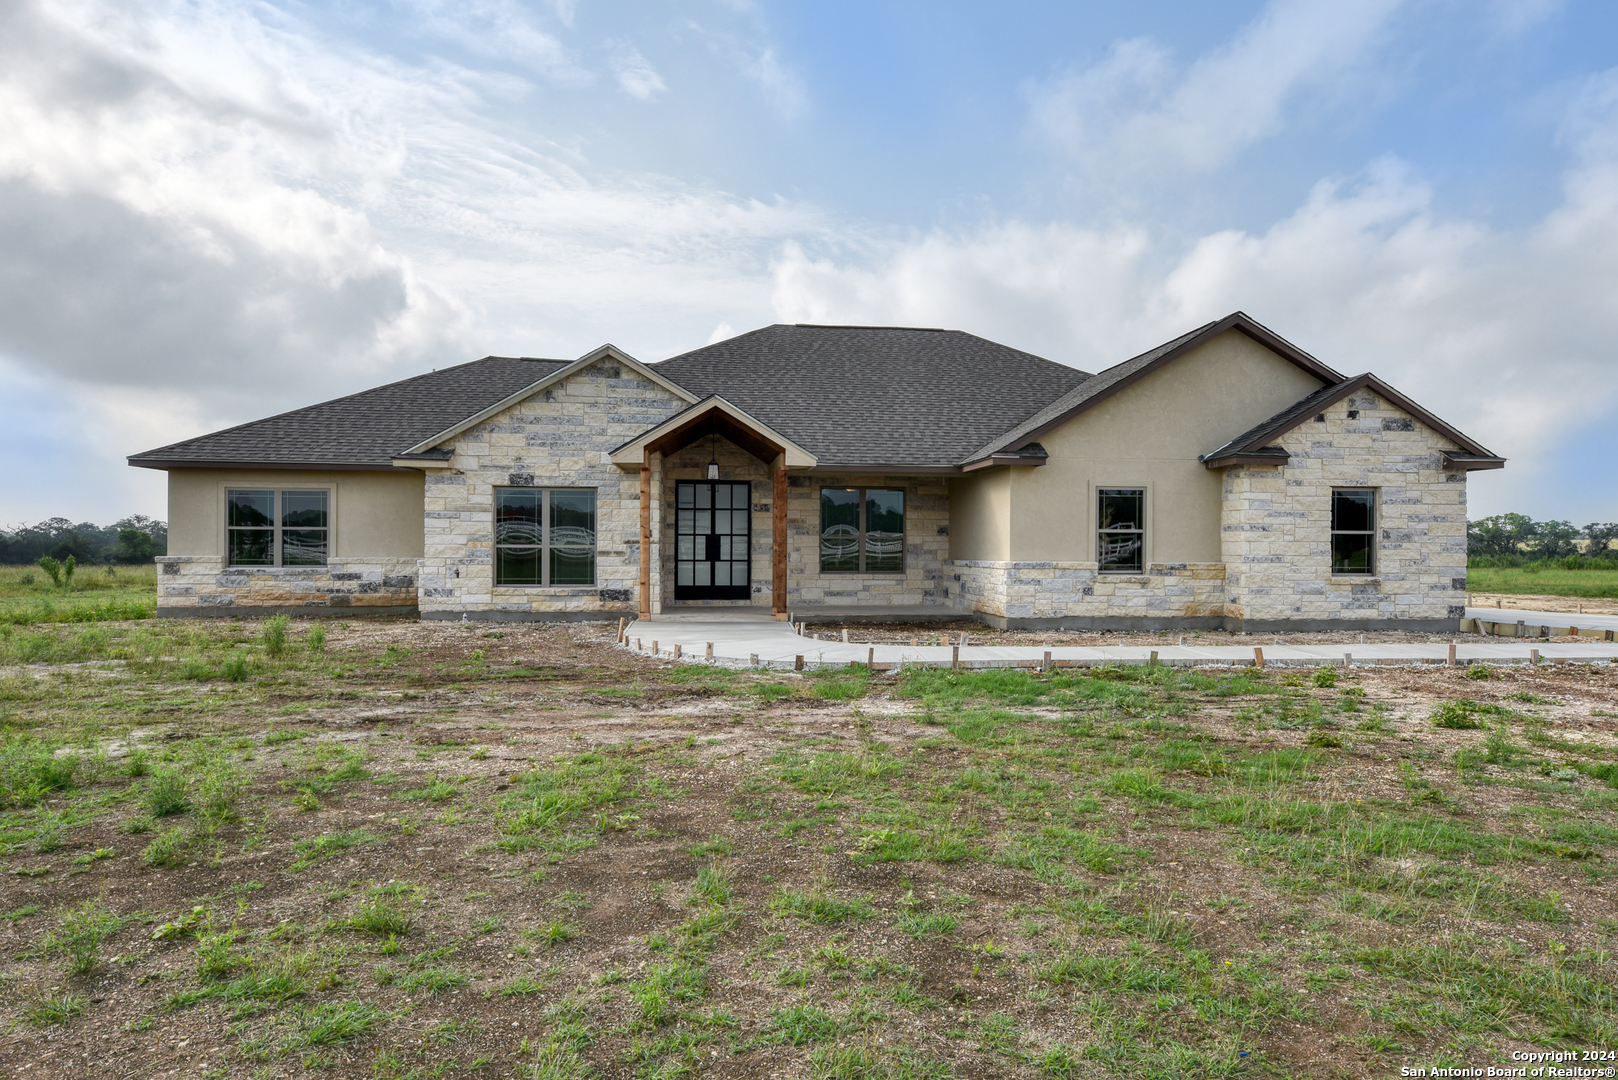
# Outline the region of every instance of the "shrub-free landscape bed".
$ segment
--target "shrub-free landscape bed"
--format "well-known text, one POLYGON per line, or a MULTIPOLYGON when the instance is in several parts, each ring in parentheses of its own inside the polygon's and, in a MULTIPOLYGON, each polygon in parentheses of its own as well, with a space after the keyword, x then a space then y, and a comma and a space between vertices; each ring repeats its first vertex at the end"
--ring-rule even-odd
POLYGON ((664 664, 617 649, 603 626, 148 621, 0 625, 0 917, 6 996, 0 1071, 9 1076, 362 1077, 980 1077, 1391 1076, 1402 1065, 1503 1065, 1513 1050, 1618 1047, 1613 866, 1618 854, 1618 676, 1610 667, 1494 670, 1254 671, 1118 670, 767 674, 664 664))

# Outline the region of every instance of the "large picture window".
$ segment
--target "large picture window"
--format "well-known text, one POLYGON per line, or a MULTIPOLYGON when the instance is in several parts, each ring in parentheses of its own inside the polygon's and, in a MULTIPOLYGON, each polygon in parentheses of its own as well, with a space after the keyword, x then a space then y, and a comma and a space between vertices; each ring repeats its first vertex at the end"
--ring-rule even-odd
POLYGON ((1375 573, 1375 530, 1376 502, 1374 489, 1335 489, 1332 493, 1331 520, 1331 573, 1340 575, 1371 574, 1375 573))
POLYGON ((495 489, 495 581, 496 585, 523 586, 595 585, 596 521, 595 492, 591 489, 495 489))
POLYGON ((821 571, 828 573, 902 573, 904 569, 904 491, 895 489, 823 488, 821 492, 821 571))
POLYGON ((1143 571, 1145 490, 1138 488, 1098 488, 1098 505, 1097 562, 1100 573, 1139 573, 1143 571))
POLYGON ((330 493, 326 490, 231 489, 227 491, 227 563, 231 566, 325 566, 330 552, 330 493))

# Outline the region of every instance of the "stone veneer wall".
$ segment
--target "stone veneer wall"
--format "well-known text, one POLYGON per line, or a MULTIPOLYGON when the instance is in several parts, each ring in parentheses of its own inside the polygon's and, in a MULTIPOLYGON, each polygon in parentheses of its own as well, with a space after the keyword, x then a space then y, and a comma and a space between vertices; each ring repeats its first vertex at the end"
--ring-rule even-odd
POLYGON ((282 612, 305 615, 411 613, 417 611, 417 560, 404 558, 336 558, 323 567, 272 567, 226 568, 222 556, 158 556, 158 617, 255 615, 282 612))
POLYGON ((861 605, 942 606, 950 603, 950 583, 945 580, 944 565, 948 558, 949 501, 947 484, 943 477, 868 475, 841 475, 831 473, 788 477, 788 608, 793 611, 807 607, 861 605), (825 487, 902 489, 905 493, 905 570, 897 574, 824 574, 820 572, 820 490, 825 487))
POLYGON ((949 576, 958 583, 954 604, 964 611, 976 613, 990 624, 1002 628, 1135 629, 1212 628, 1223 625, 1225 567, 1218 563, 1149 564, 1142 575, 1099 574, 1095 562, 1019 562, 956 560, 948 563, 949 576))
POLYGON ((602 617, 635 612, 639 577, 639 473, 612 465, 609 452, 685 407, 685 402, 650 381, 628 375, 618 364, 603 360, 455 437, 448 467, 427 472, 425 494, 425 556, 421 561, 420 606, 423 618, 459 619, 464 611, 478 618, 602 617), (502 486, 595 488, 597 495, 597 582, 589 587, 496 587, 493 580, 493 491, 502 486))
POLYGON ((1366 390, 1327 410, 1325 422, 1307 421, 1277 441, 1291 456, 1286 466, 1232 466, 1225 470, 1222 516, 1222 552, 1225 559, 1227 616, 1233 625, 1262 630, 1280 626, 1366 629, 1397 626, 1442 629, 1455 627, 1464 615, 1466 580, 1466 472, 1444 469, 1440 451, 1455 446, 1414 419, 1366 390), (1378 489, 1376 574, 1333 577, 1330 572, 1330 500, 1333 487, 1369 487, 1378 489))

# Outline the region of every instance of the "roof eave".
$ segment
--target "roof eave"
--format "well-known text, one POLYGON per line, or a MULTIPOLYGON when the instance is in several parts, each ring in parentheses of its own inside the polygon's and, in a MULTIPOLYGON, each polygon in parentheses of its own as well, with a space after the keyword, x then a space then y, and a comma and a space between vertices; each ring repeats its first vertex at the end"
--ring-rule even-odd
POLYGON ((1238 465, 1283 466, 1289 463, 1290 455, 1284 450, 1277 448, 1278 453, 1255 452, 1226 454, 1216 457, 1209 457, 1202 460, 1207 469, 1216 469, 1238 465))
POLYGON ((299 471, 409 471, 394 463, 368 462, 327 462, 156 458, 132 456, 126 459, 129 466, 159 470, 194 468, 251 470, 259 471, 276 470, 299 471))
POLYGON ((1504 468, 1507 459, 1502 457, 1465 454, 1454 454, 1444 450, 1443 455, 1445 468, 1450 470, 1471 471, 1498 469, 1504 468))

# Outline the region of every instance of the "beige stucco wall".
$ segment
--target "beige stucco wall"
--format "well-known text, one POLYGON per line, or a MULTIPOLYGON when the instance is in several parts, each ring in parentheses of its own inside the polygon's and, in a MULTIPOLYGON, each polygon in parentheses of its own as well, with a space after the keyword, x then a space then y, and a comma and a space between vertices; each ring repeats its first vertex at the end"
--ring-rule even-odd
POLYGON ((224 557, 225 491, 230 488, 328 488, 332 490, 332 558, 420 558, 423 553, 423 476, 418 472, 273 470, 171 469, 168 474, 168 552, 175 556, 224 557))
POLYGON ((1010 555, 1012 561, 1094 562, 1095 486, 1145 487, 1148 493, 1146 563, 1216 563, 1221 561, 1220 526, 1222 477, 1196 459, 1320 388, 1321 382, 1239 332, 1229 330, 1120 392, 1039 440, 1051 457, 1043 467, 993 470, 1010 474, 1010 555))
POLYGON ((1011 556, 1011 472, 1027 472, 1027 468, 1004 467, 952 478, 949 482, 949 559, 957 560, 1008 561, 1011 556))

